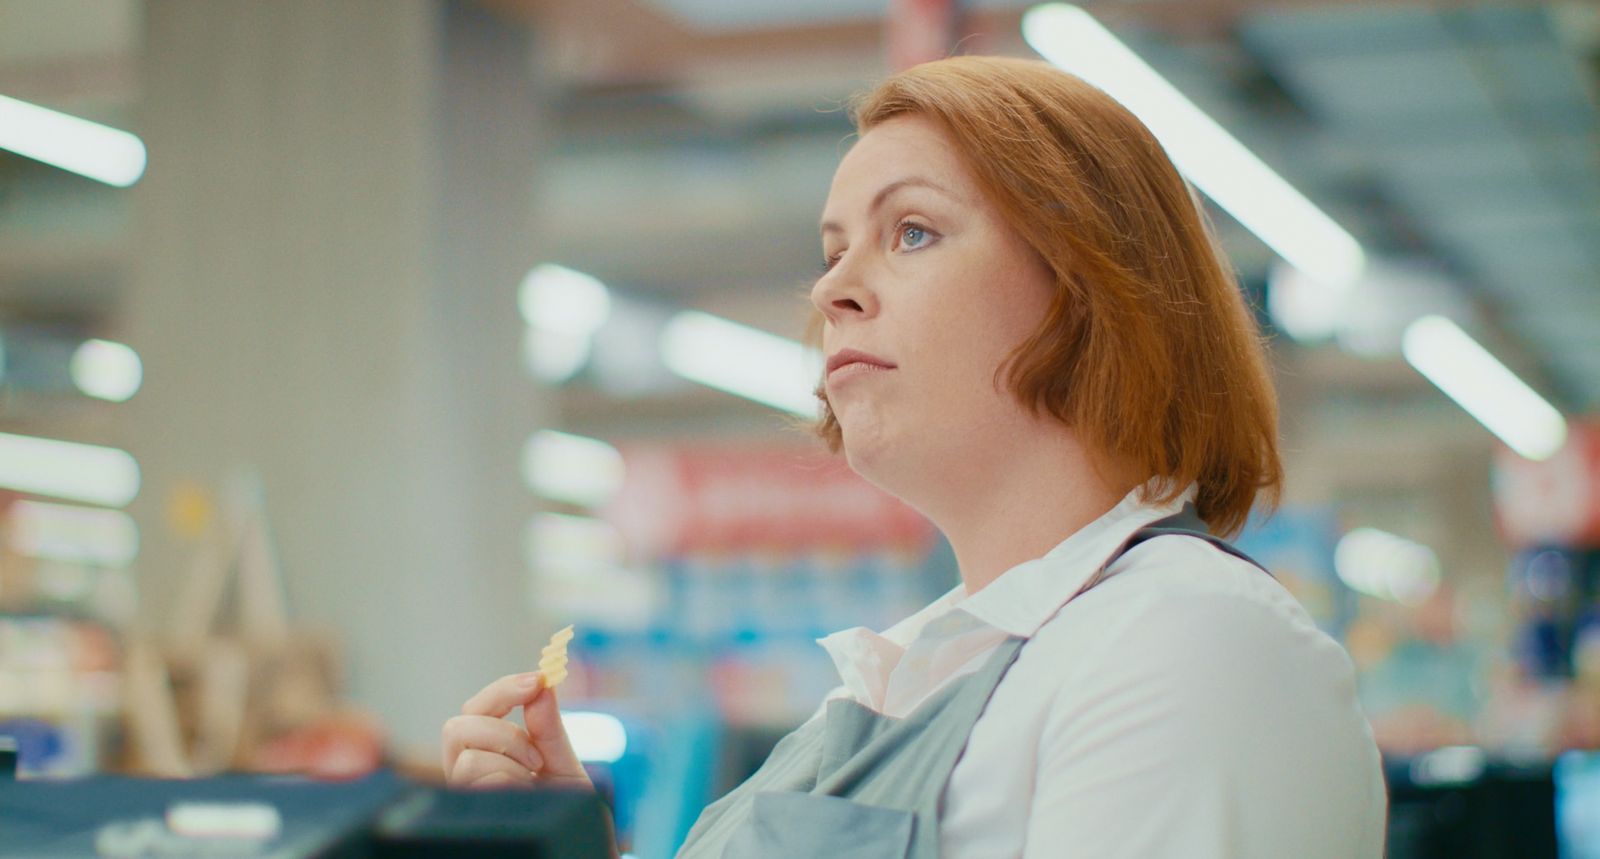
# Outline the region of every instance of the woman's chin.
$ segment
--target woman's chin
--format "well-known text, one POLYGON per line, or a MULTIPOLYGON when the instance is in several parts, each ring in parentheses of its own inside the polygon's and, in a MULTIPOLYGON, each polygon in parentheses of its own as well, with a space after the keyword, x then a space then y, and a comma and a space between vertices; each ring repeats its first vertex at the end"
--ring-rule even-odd
MULTIPOLYGON (((846 462, 853 471, 869 482, 893 494, 892 486, 898 482, 893 478, 897 472, 895 448, 887 443, 881 433, 844 430, 843 435, 843 452, 846 462)), ((905 453, 902 448, 899 453, 905 453)))

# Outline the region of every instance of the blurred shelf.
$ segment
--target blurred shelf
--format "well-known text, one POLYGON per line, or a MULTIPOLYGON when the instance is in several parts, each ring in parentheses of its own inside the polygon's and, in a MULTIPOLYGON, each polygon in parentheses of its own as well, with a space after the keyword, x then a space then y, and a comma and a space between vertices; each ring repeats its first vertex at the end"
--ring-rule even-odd
POLYGON ((110 715, 121 711, 121 673, 108 671, 82 672, 59 670, 0 670, 0 719, 20 717, 45 719, 80 715, 86 710, 95 715, 110 715))

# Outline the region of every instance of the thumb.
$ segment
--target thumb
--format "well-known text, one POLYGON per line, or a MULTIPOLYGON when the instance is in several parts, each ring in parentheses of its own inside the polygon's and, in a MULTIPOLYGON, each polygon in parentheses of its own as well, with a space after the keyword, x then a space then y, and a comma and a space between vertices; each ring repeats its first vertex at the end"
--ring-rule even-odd
POLYGON ((581 780, 586 786, 591 782, 571 744, 562 721, 555 691, 545 686, 541 675, 539 692, 523 706, 523 720, 532 744, 545 764, 537 775, 542 779, 563 780, 581 780))

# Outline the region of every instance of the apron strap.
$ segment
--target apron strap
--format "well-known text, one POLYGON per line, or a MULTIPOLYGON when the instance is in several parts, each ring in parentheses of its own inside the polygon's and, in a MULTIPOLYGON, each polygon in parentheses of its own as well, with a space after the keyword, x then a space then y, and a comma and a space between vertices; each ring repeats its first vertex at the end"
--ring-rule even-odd
POLYGON ((1210 533, 1208 527, 1198 515, 1196 507, 1188 502, 1178 513, 1156 521, 1138 530, 1114 551, 1101 566, 1071 598, 1074 599, 1106 579, 1109 568, 1132 548, 1157 537, 1171 535, 1189 536, 1204 540, 1224 552, 1252 564, 1270 576, 1270 572, 1263 565, 1228 542, 1210 533))

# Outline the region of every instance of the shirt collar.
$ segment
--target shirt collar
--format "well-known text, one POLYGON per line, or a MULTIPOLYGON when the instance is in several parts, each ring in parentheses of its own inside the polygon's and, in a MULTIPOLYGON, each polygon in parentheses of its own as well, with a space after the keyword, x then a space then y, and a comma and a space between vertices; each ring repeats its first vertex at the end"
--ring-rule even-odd
POLYGON ((854 698, 876 707, 881 706, 886 692, 888 676, 910 645, 925 633, 949 635, 958 632, 957 628, 981 624, 969 614, 951 610, 966 597, 963 586, 958 585, 928 605, 880 633, 860 626, 837 631, 816 641, 830 656, 843 684, 854 698))
POLYGON ((1140 498, 1142 489, 1135 488, 1114 507, 1062 541, 1042 557, 1016 565, 974 595, 964 597, 964 587, 959 585, 941 601, 1013 636, 1030 637, 1080 589, 1133 534, 1145 526, 1179 512, 1197 493, 1193 485, 1167 504, 1153 505, 1140 498))
POLYGON ((886 677, 909 645, 925 633, 945 636, 984 624, 1012 636, 1031 638, 1109 558, 1131 536, 1146 525, 1179 512, 1195 495, 1197 487, 1192 486, 1168 504, 1154 505, 1142 501, 1140 488, 1129 493, 1115 507, 1062 541, 1043 556, 1015 566, 970 597, 961 583, 918 611, 880 633, 861 627, 846 629, 816 640, 830 655, 844 683, 857 698, 870 701, 881 700, 886 677))

